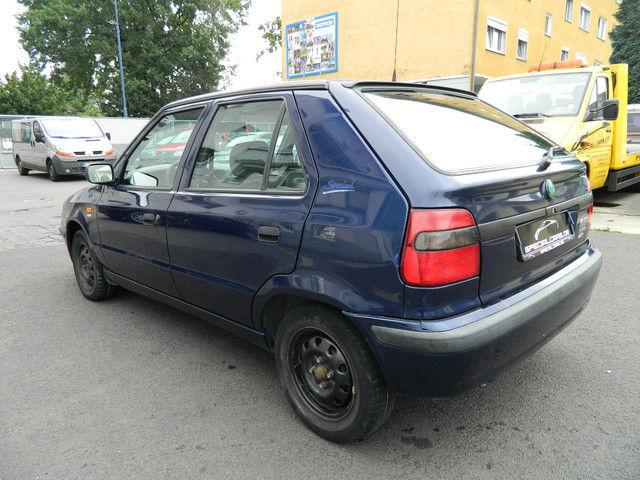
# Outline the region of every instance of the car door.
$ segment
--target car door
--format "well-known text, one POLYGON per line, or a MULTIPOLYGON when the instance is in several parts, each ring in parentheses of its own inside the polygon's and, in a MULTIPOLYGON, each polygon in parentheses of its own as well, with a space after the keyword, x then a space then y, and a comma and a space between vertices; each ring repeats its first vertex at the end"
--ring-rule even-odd
POLYGON ((33 160, 36 165, 42 169, 46 169, 46 159, 48 155, 47 148, 45 144, 45 136, 44 131, 41 124, 37 121, 33 121, 32 128, 33 126, 33 136, 32 140, 33 156, 33 160))
POLYGON ((290 273, 294 270, 304 223, 310 209, 317 182, 317 178, 292 94, 283 93, 251 97, 236 101, 218 101, 207 128, 202 128, 193 157, 187 161, 179 189, 169 208, 167 224, 167 238, 173 273, 181 298, 206 310, 247 325, 251 325, 251 302, 256 291, 273 275, 290 273))
POLYGON ((166 213, 177 186, 177 173, 191 134, 185 138, 181 148, 165 148, 179 132, 190 130, 192 133, 205 106, 201 105, 166 111, 139 137, 138 144, 129 151, 120 170, 118 184, 105 187, 98 206, 98 224, 102 248, 107 268, 113 272, 167 294, 176 296, 177 292, 169 270, 169 260, 166 242, 166 213))
POLYGON ((610 98, 610 90, 608 78, 603 76, 598 76, 593 85, 584 124, 585 132, 581 137, 577 152, 587 154, 590 167, 593 174, 590 179, 594 185, 600 185, 605 181, 611 159, 611 152, 613 140, 613 127, 610 122, 604 120, 603 116, 604 112, 603 107, 604 101, 610 98))
POLYGON ((20 123, 21 137, 22 142, 19 155, 23 165, 32 168, 36 167, 35 160, 35 140, 32 131, 32 122, 25 121, 20 123))

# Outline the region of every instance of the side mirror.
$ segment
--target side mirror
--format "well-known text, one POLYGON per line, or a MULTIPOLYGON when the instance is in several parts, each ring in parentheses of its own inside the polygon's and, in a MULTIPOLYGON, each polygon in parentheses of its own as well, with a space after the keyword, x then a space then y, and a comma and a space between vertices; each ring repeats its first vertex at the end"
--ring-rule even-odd
POLYGON ((39 143, 43 143, 45 142, 44 135, 41 133, 34 133, 34 137, 35 141, 39 143))
POLYGON ((605 100, 602 108, 603 110, 603 119, 609 121, 613 121, 617 120, 619 112, 619 99, 612 99, 610 100, 605 100))
POLYGON ((110 132, 106 132, 105 135, 108 140, 111 140, 111 136, 110 132))
POLYGON ((112 166, 108 164, 92 164, 86 167, 86 176, 87 180, 91 183, 98 184, 109 184, 113 183, 114 179, 114 174, 112 166))

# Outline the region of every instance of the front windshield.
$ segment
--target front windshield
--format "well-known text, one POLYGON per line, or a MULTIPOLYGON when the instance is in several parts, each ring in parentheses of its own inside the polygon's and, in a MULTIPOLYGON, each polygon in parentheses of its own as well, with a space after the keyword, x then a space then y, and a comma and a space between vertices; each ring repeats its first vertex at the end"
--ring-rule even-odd
POLYGON ((486 82, 478 95, 485 101, 510 114, 518 117, 535 116, 548 117, 565 116, 574 116, 578 114, 591 73, 585 72, 583 73, 568 73, 537 75, 486 82))
POLYGON ((50 137, 57 138, 98 138, 103 136, 103 132, 94 120, 86 119, 44 119, 40 120, 45 130, 50 137))

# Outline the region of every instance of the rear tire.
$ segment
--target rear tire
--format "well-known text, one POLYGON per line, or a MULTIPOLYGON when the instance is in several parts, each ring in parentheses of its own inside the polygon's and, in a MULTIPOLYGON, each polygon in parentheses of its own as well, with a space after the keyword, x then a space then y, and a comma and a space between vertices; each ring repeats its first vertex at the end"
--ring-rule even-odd
POLYGON ((19 175, 24 176, 28 175, 29 171, 29 169, 25 168, 19 156, 17 157, 16 158, 16 163, 19 175))
POLYGON ((60 180, 61 179, 61 175, 59 175, 56 171, 52 161, 48 159, 47 164, 47 172, 49 176, 49 178, 52 182, 56 182, 60 180))
POLYGON ((277 370, 290 402, 299 418, 315 433, 331 442, 348 443, 361 439, 381 426, 387 418, 393 406, 393 397, 388 391, 374 357, 359 332, 339 314, 327 308, 312 304, 303 304, 290 311, 284 318, 277 331, 275 346, 277 370))
POLYGON ((83 295, 87 298, 93 301, 98 301, 106 299, 112 296, 116 292, 116 287, 108 283, 105 278, 102 265, 97 259, 84 232, 80 230, 76 232, 73 238, 72 243, 71 255, 75 274, 78 285, 83 295))

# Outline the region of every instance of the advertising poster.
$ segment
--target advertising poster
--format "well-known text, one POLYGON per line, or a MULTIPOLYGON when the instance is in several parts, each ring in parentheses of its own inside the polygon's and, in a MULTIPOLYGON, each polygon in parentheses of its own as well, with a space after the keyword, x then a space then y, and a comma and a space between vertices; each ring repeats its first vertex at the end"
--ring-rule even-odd
POLYGON ((286 30, 287 78, 295 78, 337 71, 337 12, 287 25, 286 30))

